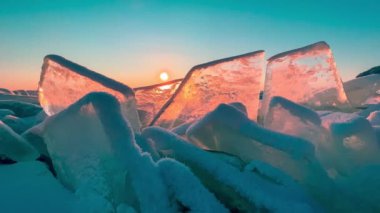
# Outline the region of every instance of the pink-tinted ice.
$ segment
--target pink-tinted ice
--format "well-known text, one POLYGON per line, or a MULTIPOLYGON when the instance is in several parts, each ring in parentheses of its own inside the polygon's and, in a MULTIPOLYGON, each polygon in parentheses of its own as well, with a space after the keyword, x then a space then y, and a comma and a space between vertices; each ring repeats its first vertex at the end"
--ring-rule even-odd
POLYGON ((140 124, 137 112, 134 91, 127 86, 121 83, 97 73, 57 55, 47 55, 44 59, 39 85, 39 101, 45 112, 49 115, 56 114, 74 103, 82 97, 91 92, 105 92, 110 94, 117 98, 121 105, 123 115, 130 123, 134 130, 138 131, 140 127, 140 124))
POLYGON ((154 117, 171 96, 173 95, 181 83, 182 79, 179 79, 159 84, 142 87, 134 88, 136 100, 137 100, 137 106, 141 123, 143 127, 144 127, 150 124, 154 117))
POLYGON ((246 106, 249 118, 256 121, 258 108, 260 87, 263 65, 264 51, 258 51, 250 53, 223 59, 195 66, 188 73, 175 93, 162 108, 151 124, 162 126, 168 128, 172 128, 184 123, 193 121, 197 119, 216 108, 221 103, 240 102, 246 106))
POLYGON ((264 89, 264 95, 261 112, 264 117, 268 110, 269 104, 273 96, 281 96, 296 103, 308 106, 315 109, 336 108, 341 108, 348 107, 348 103, 338 71, 336 67, 332 52, 328 44, 324 42, 319 42, 308 46, 278 54, 268 59, 264 89), (329 90, 328 94, 323 92, 329 90))

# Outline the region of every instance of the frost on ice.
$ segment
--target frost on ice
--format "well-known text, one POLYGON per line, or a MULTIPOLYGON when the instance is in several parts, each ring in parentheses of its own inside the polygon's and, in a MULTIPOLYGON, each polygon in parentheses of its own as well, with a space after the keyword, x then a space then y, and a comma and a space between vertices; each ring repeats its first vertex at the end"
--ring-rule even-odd
POLYGON ((324 42, 320 42, 301 48, 278 54, 268 59, 264 89, 264 94, 262 108, 262 114, 265 118, 271 98, 275 96, 282 96, 294 102, 314 108, 344 108, 348 107, 348 102, 330 47, 324 42), (324 94, 325 89, 330 92, 324 94))
POLYGON ((206 149, 221 151, 239 156, 243 161, 248 162, 255 160, 262 161, 280 169, 290 175, 312 194, 317 197, 324 200, 320 202, 327 202, 330 192, 330 182, 325 171, 315 156, 314 144, 304 139, 266 129, 252 121, 242 112, 234 107, 222 103, 221 105, 188 128, 186 134, 188 139, 197 146, 206 149))
POLYGON ((226 162, 184 140, 178 136, 166 130, 159 127, 147 127, 141 135, 154 141, 157 149, 168 156, 177 160, 191 168, 191 169, 201 181, 224 205, 230 209, 234 209, 239 212, 266 211, 273 211, 284 212, 288 211, 303 212, 310 212, 313 206, 308 197, 303 194, 282 185, 274 183, 254 173, 248 172, 243 172, 226 162))
POLYGON ((261 80, 264 54, 263 50, 242 55, 219 60, 196 66, 190 70, 175 93, 163 107, 153 121, 152 124, 162 126, 168 128, 172 128, 184 123, 196 120, 213 109, 221 103, 240 102, 244 104, 247 108, 248 114, 252 120, 256 120, 259 101, 260 84, 261 80))
POLYGON ((49 116, 58 113, 90 92, 106 92, 116 97, 119 101, 121 103, 123 115, 127 118, 135 131, 138 131, 140 127, 133 90, 127 86, 121 83, 111 79, 65 59, 65 58, 55 55, 47 55, 44 59, 39 86, 39 100, 41 105, 49 116))
POLYGON ((50 155, 59 180, 68 188, 84 199, 100 199, 116 208, 119 204, 126 203, 143 212, 147 212, 149 208, 158 212, 167 212, 169 208, 169 202, 164 184, 159 175, 159 171, 149 156, 140 153, 140 149, 135 142, 133 133, 130 129, 128 124, 122 117, 119 103, 114 97, 108 94, 98 92, 89 94, 59 113, 50 117, 42 124, 43 134, 50 155))
POLYGON ((168 82, 160 84, 142 87, 134 88, 138 111, 141 123, 143 127, 148 126, 152 121, 158 112, 166 102, 174 93, 176 91, 182 80, 183 79, 179 79, 168 82))

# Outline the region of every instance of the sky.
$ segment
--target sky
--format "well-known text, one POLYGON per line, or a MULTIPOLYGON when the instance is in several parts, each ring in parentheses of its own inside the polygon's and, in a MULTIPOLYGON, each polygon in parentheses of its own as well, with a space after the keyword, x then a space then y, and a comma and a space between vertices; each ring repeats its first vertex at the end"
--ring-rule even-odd
POLYGON ((133 87, 159 83, 159 72, 168 71, 171 79, 182 78, 192 66, 213 60, 259 50, 266 50, 266 59, 278 53, 307 45, 319 41, 326 41, 332 49, 341 76, 344 81, 351 79, 358 73, 380 64, 380 1, 376 0, 298 0, 292 1, 280 0, 228 0, 222 1, 194 0, 188 1, 168 0, 164 1, 116 0, 0 0, 0 87, 12 89, 36 89, 44 56, 50 54, 57 54, 107 76, 133 87))

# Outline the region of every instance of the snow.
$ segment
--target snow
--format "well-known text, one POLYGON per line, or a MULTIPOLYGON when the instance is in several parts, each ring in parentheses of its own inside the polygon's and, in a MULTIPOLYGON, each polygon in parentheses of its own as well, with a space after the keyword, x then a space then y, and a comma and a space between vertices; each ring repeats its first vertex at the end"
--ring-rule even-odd
POLYGON ((15 161, 31 161, 36 159, 39 155, 37 151, 26 141, 16 133, 9 127, 1 121, 0 122, 0 156, 2 155, 15 161))
POLYGON ((278 54, 268 59, 264 88, 264 95, 262 105, 262 115, 265 119, 272 97, 277 96, 281 96, 296 103, 309 106, 316 109, 331 108, 348 108, 349 106, 345 92, 337 69, 334 60, 331 49, 327 43, 323 42, 319 42, 301 48, 278 54), (329 95, 317 94, 325 90, 330 90, 329 95))
POLYGON ((166 102, 172 96, 179 86, 183 79, 178 79, 172 81, 159 84, 142 87, 134 88, 136 98, 137 102, 137 107, 139 111, 140 120, 143 127, 147 126, 151 123, 153 119, 157 114, 158 112, 166 102))
POLYGON ((119 101, 121 103, 123 115, 128 119, 134 130, 138 132, 140 128, 140 124, 136 107, 136 101, 134 97, 134 93, 132 89, 125 85, 70 61, 60 56, 54 55, 47 55, 44 59, 39 86, 39 101, 45 112, 49 115, 53 115, 61 111, 78 100, 85 95, 91 92, 106 92, 116 97, 119 101))
POLYGON ((170 129, 182 124, 196 120, 213 109, 221 103, 240 102, 244 104, 247 108, 248 114, 251 119, 256 120, 259 103, 259 98, 264 55, 263 50, 242 55, 210 62, 193 67, 188 73, 174 94, 157 114, 152 123, 154 125, 158 125, 170 129))
POLYGON ((176 200, 178 200, 182 205, 186 207, 192 212, 227 212, 229 211, 215 198, 215 196, 211 193, 204 187, 196 176, 191 172, 189 168, 182 164, 174 160, 170 159, 163 159, 157 162, 159 167, 166 184, 176 200))
POLYGON ((311 206, 306 202, 307 198, 300 199, 298 196, 303 197, 293 192, 289 192, 286 188, 270 183, 263 179, 251 173, 245 173, 208 153, 185 141, 178 136, 159 127, 149 127, 143 130, 142 135, 147 138, 152 139, 155 143, 157 149, 171 153, 172 157, 190 167, 195 174, 201 179, 202 183, 206 185, 227 207, 239 210, 244 212, 253 210, 286 211, 298 211, 307 212, 311 211, 311 206))

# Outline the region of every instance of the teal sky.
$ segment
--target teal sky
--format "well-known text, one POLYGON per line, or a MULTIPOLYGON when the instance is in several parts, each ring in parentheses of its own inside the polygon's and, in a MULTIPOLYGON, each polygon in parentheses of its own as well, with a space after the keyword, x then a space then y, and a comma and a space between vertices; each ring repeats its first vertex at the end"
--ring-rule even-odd
POLYGON ((313 1, 303 0, 291 1, 257 0, 196 1, 136 1, 121 0, 117 1, 81 0, 0 0, 0 87, 32 89, 37 87, 43 57, 48 54, 58 54, 96 71, 132 86, 141 86, 158 82, 158 73, 163 70, 168 70, 171 74, 171 78, 181 78, 194 65, 217 59, 262 49, 266 51, 267 58, 278 53, 323 40, 330 44, 343 80, 347 80, 353 77, 359 72, 380 64, 380 0, 345 1, 335 0, 325 0, 313 1))

